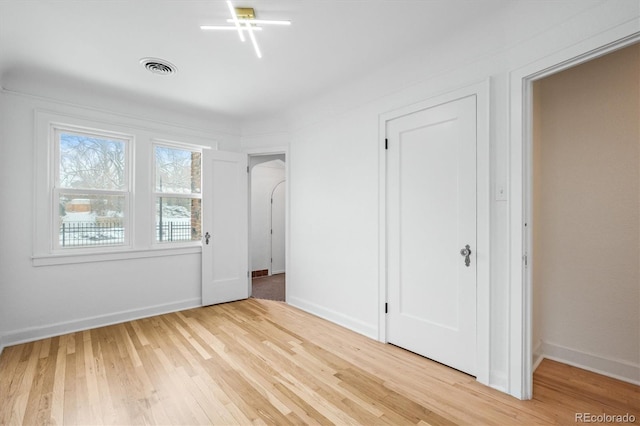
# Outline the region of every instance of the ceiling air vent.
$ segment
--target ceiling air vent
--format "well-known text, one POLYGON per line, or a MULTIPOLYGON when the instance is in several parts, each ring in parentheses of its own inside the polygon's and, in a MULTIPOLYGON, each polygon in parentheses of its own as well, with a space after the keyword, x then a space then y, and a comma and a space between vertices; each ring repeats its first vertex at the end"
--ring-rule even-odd
POLYGON ((163 75, 169 75, 177 73, 177 67, 169 62, 165 60, 156 58, 143 58, 139 61, 146 69, 153 73, 163 75))

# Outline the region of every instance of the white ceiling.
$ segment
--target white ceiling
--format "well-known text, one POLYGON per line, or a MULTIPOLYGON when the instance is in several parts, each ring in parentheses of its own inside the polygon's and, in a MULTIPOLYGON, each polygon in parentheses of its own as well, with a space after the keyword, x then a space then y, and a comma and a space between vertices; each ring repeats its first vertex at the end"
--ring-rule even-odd
POLYGON ((346 84, 396 58, 427 49, 453 32, 460 31, 498 8, 507 7, 508 0, 233 0, 234 6, 255 8, 258 19, 289 19, 294 23, 289 27, 268 27, 257 35, 263 54, 262 60, 256 57, 249 42, 242 44, 235 32, 206 32, 199 29, 199 25, 226 25, 229 12, 224 0, 74 0, 0 0, 0 83, 6 88, 14 90, 19 81, 29 80, 62 86, 70 90, 92 88, 191 107, 245 119, 274 115, 342 84, 346 84), (178 66, 178 74, 171 76, 155 75, 144 69, 138 60, 149 56, 165 59, 178 66))

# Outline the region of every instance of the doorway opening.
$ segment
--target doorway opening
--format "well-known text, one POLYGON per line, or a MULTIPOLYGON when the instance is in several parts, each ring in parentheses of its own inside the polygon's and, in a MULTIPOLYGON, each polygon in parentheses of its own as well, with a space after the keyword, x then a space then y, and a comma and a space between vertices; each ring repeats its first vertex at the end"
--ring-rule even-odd
POLYGON ((640 326, 639 289, 640 229, 640 130, 638 124, 640 108, 640 43, 615 48, 588 61, 529 79, 531 110, 527 154, 528 178, 525 188, 527 210, 525 223, 529 266, 526 277, 531 312, 530 341, 531 372, 546 358, 640 385, 640 326))
POLYGON ((286 301, 286 174, 286 157, 284 153, 277 154, 249 155, 250 179, 250 266, 252 282, 251 291, 251 297, 280 301, 286 301))

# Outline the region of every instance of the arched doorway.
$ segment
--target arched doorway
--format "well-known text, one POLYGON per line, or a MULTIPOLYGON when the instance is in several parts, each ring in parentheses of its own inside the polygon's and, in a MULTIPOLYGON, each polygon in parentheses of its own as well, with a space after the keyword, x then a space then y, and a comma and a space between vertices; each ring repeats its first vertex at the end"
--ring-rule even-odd
POLYGON ((252 283, 252 297, 283 301, 285 300, 285 280, 286 264, 285 257, 286 225, 286 186, 285 182, 286 172, 285 154, 250 156, 250 191, 251 195, 250 246, 250 256, 252 283))

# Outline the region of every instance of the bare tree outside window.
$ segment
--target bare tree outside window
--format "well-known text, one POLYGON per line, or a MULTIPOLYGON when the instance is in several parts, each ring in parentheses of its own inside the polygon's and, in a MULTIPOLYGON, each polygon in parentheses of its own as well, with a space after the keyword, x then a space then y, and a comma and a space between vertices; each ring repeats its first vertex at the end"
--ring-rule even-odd
POLYGON ((56 129, 57 157, 55 195, 59 205, 58 218, 59 229, 58 238, 58 246, 62 248, 114 245, 122 245, 126 243, 126 225, 125 220, 129 199, 127 140, 60 129, 56 129))
POLYGON ((187 150, 161 146, 156 146, 155 152, 156 168, 156 191, 162 192, 192 194, 193 193, 200 193, 200 177, 194 178, 193 170, 195 166, 199 168, 199 161, 200 153, 187 150))
MULTIPOLYGON (((56 125, 53 129, 55 145, 54 168, 55 174, 53 195, 58 204, 54 219, 57 230, 55 247, 60 249, 105 246, 129 246, 131 230, 128 221, 132 197, 130 175, 130 152, 132 148, 133 138, 100 131, 87 131, 70 126, 56 125)), ((153 145, 154 176, 151 185, 155 207, 155 239, 158 243, 199 241, 201 237, 201 151, 184 145, 158 142, 153 145)))
POLYGON ((125 143, 121 141, 100 139, 83 135, 62 133, 60 137, 60 188, 120 190, 125 189, 125 143))

